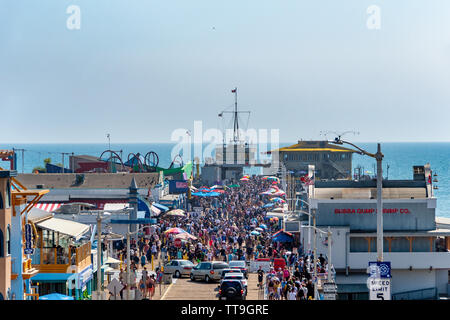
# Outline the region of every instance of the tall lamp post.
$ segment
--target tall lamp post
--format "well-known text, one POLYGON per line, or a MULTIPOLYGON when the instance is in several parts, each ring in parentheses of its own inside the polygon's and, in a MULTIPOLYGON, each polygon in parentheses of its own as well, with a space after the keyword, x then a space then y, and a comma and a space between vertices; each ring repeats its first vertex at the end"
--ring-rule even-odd
POLYGON ((356 148, 359 151, 354 151, 359 154, 363 154, 376 159, 377 169, 377 262, 383 262, 383 225, 383 218, 382 195, 382 160, 384 156, 381 152, 381 147, 379 142, 377 145, 377 153, 373 154, 368 152, 349 142, 341 140, 339 136, 333 141, 328 142, 341 145, 344 144, 348 144, 356 148))

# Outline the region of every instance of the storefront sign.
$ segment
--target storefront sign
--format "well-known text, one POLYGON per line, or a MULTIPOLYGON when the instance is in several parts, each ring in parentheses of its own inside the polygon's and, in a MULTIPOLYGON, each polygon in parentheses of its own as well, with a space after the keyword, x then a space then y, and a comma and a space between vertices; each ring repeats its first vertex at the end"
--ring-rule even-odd
POLYGON ((93 275, 93 271, 92 266, 90 266, 87 268, 79 273, 79 284, 80 288, 83 288, 86 284, 87 282, 91 280, 93 275))
POLYGON ((186 193, 188 190, 188 182, 185 180, 170 180, 169 183, 169 193, 171 194, 175 194, 186 193))
MULTIPOLYGON (((372 214, 377 213, 377 209, 369 208, 343 209, 339 209, 338 208, 334 209, 334 214, 372 214)), ((383 214, 394 214, 398 213, 403 214, 410 214, 411 212, 409 209, 405 208, 391 208, 387 209, 383 209, 383 214)))

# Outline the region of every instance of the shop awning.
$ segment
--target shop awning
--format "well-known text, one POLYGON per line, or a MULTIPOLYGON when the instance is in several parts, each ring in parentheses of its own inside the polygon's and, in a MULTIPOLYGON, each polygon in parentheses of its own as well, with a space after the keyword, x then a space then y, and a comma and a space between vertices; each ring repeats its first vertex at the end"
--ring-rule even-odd
POLYGON ((89 225, 87 225, 72 221, 68 220, 55 218, 52 218, 36 224, 40 228, 54 231, 66 235, 73 237, 77 240, 84 234, 89 231, 89 225))
POLYGON ((164 211, 163 212, 171 210, 166 206, 162 205, 158 203, 154 203, 151 205, 159 209, 160 210, 164 211))
POLYGON ((46 281, 67 281, 70 277, 74 276, 74 274, 66 273, 39 273, 31 279, 33 282, 46 281))
POLYGON ((52 212, 58 209, 63 204, 59 203, 37 203, 34 207, 48 212, 52 212))

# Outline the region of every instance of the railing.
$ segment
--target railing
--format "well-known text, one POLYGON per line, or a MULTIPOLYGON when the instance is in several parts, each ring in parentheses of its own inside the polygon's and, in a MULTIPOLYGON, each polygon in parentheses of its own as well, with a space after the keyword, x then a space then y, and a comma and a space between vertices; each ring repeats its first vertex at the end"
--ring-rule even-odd
POLYGON ((400 293, 392 294, 392 300, 437 300, 438 297, 437 288, 435 287, 431 288, 430 288, 415 290, 400 293))
POLYGON ((40 272, 47 273, 64 273, 70 265, 82 268, 90 264, 91 264, 91 243, 89 242, 79 247, 70 250, 59 248, 41 248, 40 251, 41 260, 36 259, 38 258, 33 259, 33 264, 38 266, 40 272))
MULTIPOLYGON (((78 266, 83 265, 87 265, 91 263, 91 244, 92 243, 88 242, 87 243, 77 248, 76 249, 76 265, 78 266)), ((98 266, 99 268, 101 267, 99 266, 98 266)))

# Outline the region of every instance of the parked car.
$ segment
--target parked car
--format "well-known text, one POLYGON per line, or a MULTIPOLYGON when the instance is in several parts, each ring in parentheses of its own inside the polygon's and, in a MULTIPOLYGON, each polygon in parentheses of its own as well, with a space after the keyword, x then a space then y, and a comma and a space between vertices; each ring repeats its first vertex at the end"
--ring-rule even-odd
POLYGON ((248 271, 246 263, 244 260, 233 260, 229 262, 230 269, 231 268, 236 268, 240 269, 242 273, 243 273, 246 278, 248 278, 248 271))
POLYGON ((178 259, 179 260, 173 260, 164 266, 164 273, 171 273, 174 277, 179 278, 183 276, 189 276, 194 265, 191 261, 178 259))
POLYGON ((201 262, 191 270, 190 277, 191 281, 195 281, 197 279, 203 280, 207 282, 221 279, 222 271, 229 268, 229 265, 226 263, 218 261, 213 261, 211 262, 201 262))
POLYGON ((245 300, 245 289, 241 281, 237 280, 224 280, 221 284, 219 290, 219 300, 245 300))
POLYGON ((221 281, 221 285, 224 281, 231 280, 240 280, 244 287, 244 293, 245 297, 247 294, 247 290, 248 282, 243 273, 227 273, 221 281))
POLYGON ((227 268, 222 271, 221 279, 223 279, 226 274, 229 273, 242 273, 240 269, 238 268, 227 268))

